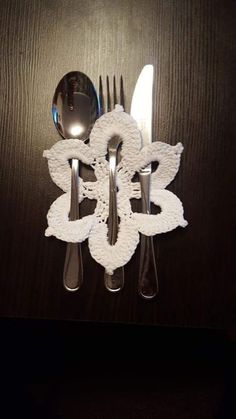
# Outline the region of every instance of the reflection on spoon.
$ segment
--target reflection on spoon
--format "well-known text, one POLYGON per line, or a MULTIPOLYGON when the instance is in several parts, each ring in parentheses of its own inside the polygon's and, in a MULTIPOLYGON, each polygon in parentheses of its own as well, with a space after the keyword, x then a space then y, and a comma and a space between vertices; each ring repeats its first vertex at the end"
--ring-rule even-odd
POLYGON ((82 134, 85 130, 85 127, 81 124, 76 124, 72 126, 71 125, 70 131, 72 136, 76 138, 82 134))

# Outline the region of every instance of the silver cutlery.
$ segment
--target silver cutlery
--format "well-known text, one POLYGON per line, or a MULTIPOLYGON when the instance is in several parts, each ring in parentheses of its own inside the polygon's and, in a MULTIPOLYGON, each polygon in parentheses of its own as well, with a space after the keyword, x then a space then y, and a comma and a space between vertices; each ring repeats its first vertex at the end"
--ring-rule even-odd
MULTIPOLYGON (((52 104, 52 113, 54 123, 60 135, 65 139, 70 139, 74 138, 79 140, 86 141, 95 122, 98 117, 98 98, 94 87, 91 81, 84 73, 74 71, 66 74, 60 81, 55 91, 52 104)), ((76 291, 81 287, 83 280, 83 265, 81 247, 81 243, 67 243, 66 255, 65 259, 63 277, 63 283, 65 288, 70 291, 76 291)), ((69 218, 70 221, 74 221, 80 218, 79 203, 79 163, 78 159, 72 159, 71 166, 71 196, 69 218)))
MULTIPOLYGON (((153 65, 146 65, 142 70, 137 81, 132 98, 131 109, 131 114, 136 121, 142 137, 143 145, 144 146, 152 143, 152 115, 153 111, 152 107, 153 97, 153 65)), ((138 284, 138 291, 141 296, 146 299, 153 299, 158 293, 158 280, 155 256, 153 242, 153 237, 149 237, 141 234, 140 247, 140 262, 138 284)), ((151 168, 151 163, 139 172, 139 176, 141 192, 142 213, 150 214, 150 190, 151 168)))
MULTIPOLYGON (((117 208, 117 198, 116 175, 116 170, 119 146, 122 140, 119 136, 115 136, 110 139, 108 146, 109 170, 109 206, 108 229, 108 238, 110 245, 115 245, 117 239, 119 228, 117 208)), ((106 78, 106 105, 104 102, 102 78, 99 78, 99 98, 101 114, 111 111, 112 106, 111 103, 112 102, 114 108, 117 103, 116 80, 113 76, 113 100, 111 101, 110 89, 108 75, 106 78)), ((105 286, 109 291, 114 292, 120 291, 124 285, 124 268, 120 267, 115 270, 112 276, 105 272, 104 275, 104 282, 105 286)), ((121 76, 120 81, 120 96, 119 103, 124 107, 124 99, 123 80, 121 76)))

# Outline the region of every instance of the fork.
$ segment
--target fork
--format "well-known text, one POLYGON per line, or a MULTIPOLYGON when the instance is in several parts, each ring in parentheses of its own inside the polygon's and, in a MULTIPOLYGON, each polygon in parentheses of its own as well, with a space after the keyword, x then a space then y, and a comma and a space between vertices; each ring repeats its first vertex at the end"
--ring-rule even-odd
MULTIPOLYGON (((108 229, 108 239, 110 245, 114 245, 117 239, 119 227, 118 223, 117 200, 116 173, 116 169, 118 154, 118 149, 122 139, 118 136, 114 136, 109 140, 108 147, 109 169, 109 206, 108 229)), ((104 275, 104 284, 108 291, 115 292, 120 291, 124 285, 124 267, 119 267, 111 275, 105 272, 104 275)), ((99 82, 99 91, 100 113, 101 116, 104 112, 111 112, 111 99, 109 83, 109 76, 106 77, 106 109, 105 111, 104 101, 102 79, 100 75, 99 82)), ((120 104, 125 108, 124 98, 123 79, 121 75, 120 80, 120 104)), ((114 75, 113 80, 113 109, 118 102, 117 101, 116 80, 114 75)))

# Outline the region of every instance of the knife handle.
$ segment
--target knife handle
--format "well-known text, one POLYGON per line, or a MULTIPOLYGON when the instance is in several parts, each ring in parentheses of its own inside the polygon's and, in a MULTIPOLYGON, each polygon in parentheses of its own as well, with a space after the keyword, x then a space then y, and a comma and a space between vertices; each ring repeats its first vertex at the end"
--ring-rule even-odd
MULTIPOLYGON (((146 299, 151 299, 155 297, 158 293, 159 288, 154 248, 152 236, 146 236, 141 234, 140 249, 140 262, 138 284, 138 291, 141 296, 146 299)), ((150 171, 145 172, 145 168, 139 175, 141 189, 141 193, 142 213, 150 214, 150 180, 151 176, 150 171)))

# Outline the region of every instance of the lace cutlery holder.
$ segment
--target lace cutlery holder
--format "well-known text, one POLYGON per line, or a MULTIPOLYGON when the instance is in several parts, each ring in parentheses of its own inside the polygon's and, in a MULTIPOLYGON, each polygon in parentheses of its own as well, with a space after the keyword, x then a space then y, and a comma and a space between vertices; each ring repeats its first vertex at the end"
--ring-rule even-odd
POLYGON ((66 242, 81 242, 87 239, 90 252, 93 258, 106 269, 107 273, 112 274, 115 269, 126 264, 131 258, 134 253, 139 241, 139 233, 150 236, 171 231, 179 226, 184 227, 188 224, 183 215, 183 205, 176 195, 165 189, 174 178, 179 168, 181 154, 184 148, 180 142, 174 146, 158 141, 142 148, 141 137, 135 121, 130 115, 124 112, 121 106, 117 105, 114 110, 101 116, 96 122, 91 132, 89 145, 85 144, 77 139, 61 140, 43 153, 48 160, 49 172, 54 183, 65 193, 54 201, 47 214, 48 227, 45 232, 45 236, 53 236, 66 242), (115 135, 122 137, 121 160, 117 167, 117 199, 118 215, 120 220, 118 237, 115 245, 110 245, 108 241, 108 233, 107 220, 109 212, 109 165, 106 159, 108 140, 115 135), (82 178, 79 179, 79 202, 85 199, 96 199, 96 205, 94 214, 85 216, 77 221, 69 221, 71 177, 69 160, 76 157, 83 163, 92 167, 96 178, 95 182, 84 182, 82 178), (141 199, 140 183, 131 181, 135 174, 150 163, 155 161, 159 163, 157 169, 151 174, 150 196, 151 202, 160 207, 161 212, 155 215, 138 213, 132 211, 130 199, 141 199))

